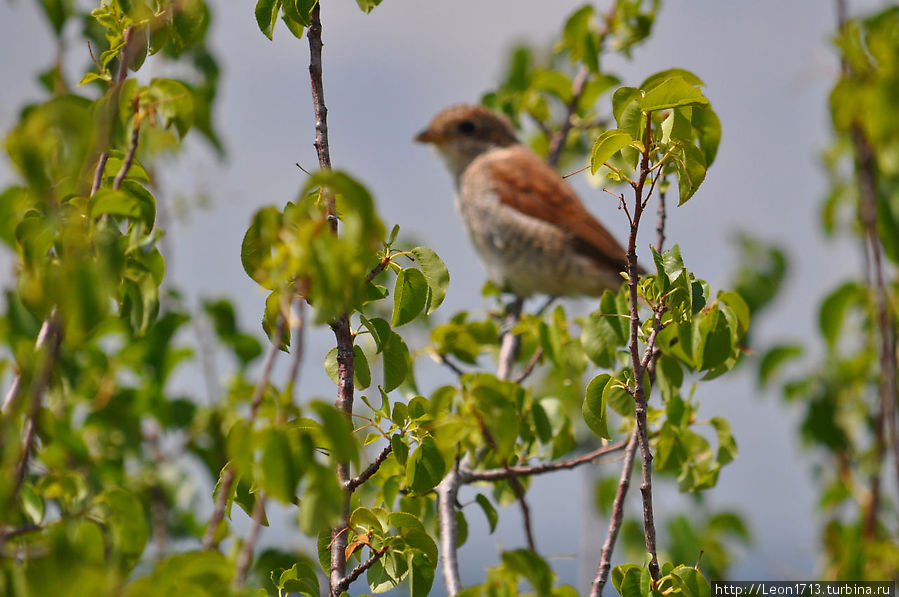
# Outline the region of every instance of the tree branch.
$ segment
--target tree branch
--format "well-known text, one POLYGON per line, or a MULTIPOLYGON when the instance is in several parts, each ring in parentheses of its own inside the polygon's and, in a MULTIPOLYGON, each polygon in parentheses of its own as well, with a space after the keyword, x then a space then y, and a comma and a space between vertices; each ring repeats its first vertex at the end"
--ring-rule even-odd
MULTIPOLYGON (((455 514, 458 491, 461 484, 460 463, 457 461, 452 469, 436 488, 438 499, 438 517, 440 528, 440 552, 442 557, 444 581, 448 597, 455 597, 461 590, 461 581, 458 563, 458 529, 455 514)), ((507 379, 510 374, 520 346, 520 338, 510 332, 520 318, 524 300, 517 296, 508 307, 501 342, 501 346, 498 359, 497 377, 502 380, 507 379)), ((444 358, 443 362, 455 370, 461 375, 462 371, 444 358)))
POLYGON ((247 573, 252 562, 254 548, 258 538, 265 512, 266 496, 260 492, 256 498, 253 509, 251 523, 245 540, 238 555, 236 562, 235 575, 232 581, 232 587, 237 590, 243 587, 247 573))
POLYGON ((625 449, 624 461, 620 478, 613 504, 607 534, 602 548, 599 566, 591 588, 591 597, 600 597, 608 578, 611 567, 611 558, 623 518, 624 501, 628 491, 633 468, 633 463, 638 443, 638 433, 635 427, 625 449))
POLYGON ((455 514, 458 491, 460 483, 459 474, 459 463, 457 462, 452 469, 436 488, 438 499, 438 515, 440 530, 440 551, 443 567, 443 574, 447 597, 456 597, 461 590, 461 582, 459 570, 457 553, 458 545, 458 531, 455 514))
POLYGON ((375 277, 385 270, 391 260, 391 256, 387 255, 376 265, 370 270, 366 277, 366 282, 372 282, 375 277))
POLYGON ((651 557, 649 568, 653 581, 658 580, 659 574, 652 496, 652 456, 649 444, 646 414, 647 404, 644 382, 644 375, 645 368, 639 352, 639 334, 640 324, 637 285, 639 276, 636 249, 637 235, 643 210, 643 190, 649 171, 649 156, 651 149, 652 124, 651 113, 646 113, 645 148, 641 158, 639 178, 635 186, 635 203, 628 244, 627 267, 631 325, 629 347, 635 379, 634 397, 635 403, 636 430, 641 451, 641 490, 643 505, 644 530, 647 552, 651 557))
POLYGON ((524 300, 520 297, 516 297, 508 306, 503 328, 500 351, 498 357, 497 378, 501 380, 508 380, 511 374, 520 346, 520 337, 511 332, 520 319, 524 300))
POLYGON ((538 475, 561 470, 573 469, 587 463, 594 462, 603 456, 622 450, 626 446, 626 442, 622 441, 602 447, 578 457, 555 462, 529 466, 514 466, 482 470, 473 470, 465 468, 460 469, 460 482, 464 484, 480 481, 491 481, 504 480, 515 477, 538 475))
POLYGON ((379 469, 382 463, 388 458, 392 451, 392 443, 383 449, 369 466, 357 476, 347 481, 343 489, 351 493, 373 476, 379 469))
POLYGON ((339 594, 347 590, 352 583, 356 580, 377 561, 387 552, 388 546, 385 545, 373 553, 370 558, 356 566, 337 586, 336 589, 339 594))
MULTIPOLYGON (((324 170, 331 169, 331 162, 327 120, 328 111, 325 103, 322 72, 322 28, 320 12, 321 4, 317 2, 310 13, 310 24, 307 30, 310 53, 309 70, 315 122, 315 145, 320 167, 324 170)), ((353 409, 354 392, 353 377, 354 369, 353 334, 350 328, 348 315, 344 313, 331 324, 337 343, 338 383, 337 408, 351 417, 353 409)), ((337 588, 344 579, 346 568, 345 550, 347 545, 346 533, 335 527, 331 534, 330 593, 332 597, 340 597, 337 588)), ((332 231, 336 234, 338 229, 335 203, 333 193, 326 192, 324 198, 326 210, 332 231)), ((345 487, 350 481, 349 463, 343 462, 337 464, 336 472, 339 483, 345 487)), ((346 492, 343 509, 344 519, 349 517, 350 492, 346 492)))

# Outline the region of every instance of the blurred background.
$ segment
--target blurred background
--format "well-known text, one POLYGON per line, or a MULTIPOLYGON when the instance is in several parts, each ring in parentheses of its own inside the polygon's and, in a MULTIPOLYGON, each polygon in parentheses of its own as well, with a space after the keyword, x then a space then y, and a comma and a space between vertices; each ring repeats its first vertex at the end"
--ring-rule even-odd
MULTIPOLYGON (((754 323, 755 342, 813 338, 819 298, 844 276, 860 267, 854 243, 824 242, 816 219, 825 184, 818 157, 830 134, 825 100, 839 69, 829 43, 837 21, 832 3, 818 0, 733 2, 683 0, 664 4, 651 37, 628 61, 613 56, 604 67, 636 85, 652 72, 678 66, 700 75, 724 129, 718 158, 697 195, 685 207, 669 210, 668 239, 680 244, 687 266, 718 289, 731 285, 739 232, 746 231, 784 247, 793 264, 781 298, 754 323)), ((501 81, 511 48, 518 42, 548 45, 556 38, 564 20, 582 1, 480 0, 387 0, 367 16, 350 0, 323 1, 324 75, 334 167, 347 169, 369 187, 387 224, 399 223, 403 236, 429 244, 446 261, 453 280, 437 321, 458 310, 485 308, 479 291, 486 277, 453 210, 451 180, 433 154, 410 140, 441 107, 460 102, 476 102, 501 81)), ((172 284, 186 291, 188 304, 198 304, 201 298, 225 295, 235 300, 242 323, 257 332, 265 295, 245 274, 239 260, 240 241, 256 208, 293 199, 305 176, 294 164, 316 168, 306 40, 295 40, 279 23, 272 43, 257 30, 251 2, 213 2, 211 45, 223 69, 215 116, 227 154, 221 161, 204 141, 193 138, 188 159, 173 160, 163 178, 160 199, 167 220, 166 257, 172 284)), ((740 553, 731 571, 734 579, 805 579, 813 576, 818 538, 808 455, 799 449, 795 417, 777 398, 760 391, 753 366, 697 389, 703 418, 720 415, 730 420, 741 452, 700 507, 668 485, 657 493, 657 516, 697 507, 729 508, 743 514, 751 527, 753 545, 740 553)), ((595 474, 582 470, 535 478, 530 498, 538 546, 564 580, 582 588, 593 573, 607 522, 593 513, 595 474)), ((0 2, 0 51, 4 84, 0 86, 0 130, 8 130, 22 106, 40 94, 38 84, 15 86, 55 59, 51 35, 32 1, 0 2)), ((498 560, 498 548, 524 545, 516 506, 502 510, 500 528, 491 536, 477 514, 470 515, 470 537, 461 551, 464 583, 480 579, 484 564, 498 560)), ((312 331, 302 377, 304 397, 332 397, 333 389, 320 364, 334 338, 327 329, 312 331)), ((582 175, 569 178, 589 208, 623 241, 627 224, 611 197, 589 186, 582 175)), ((261 545, 303 546, 301 538, 277 524, 264 531, 261 545)), ((418 366, 426 390, 449 380, 449 374, 438 366, 418 366)), ((79 63, 66 65, 73 81, 89 61, 88 48, 72 48, 79 63)), ((853 13, 875 8, 883 3, 852 0, 853 13)), ((199 374, 183 376, 179 383, 200 385, 199 374)), ((576 312, 591 308, 587 301, 565 304, 576 312)), ((10 166, 0 161, 0 181, 10 178, 10 166)), ((2 255, 2 276, 10 275, 11 259, 2 255)), ((209 487, 198 488, 210 510, 209 487)), ((645 251, 652 231, 639 241, 645 251)), ((153 75, 152 63, 138 78, 153 75)), ((604 474, 618 474, 614 464, 604 474)))

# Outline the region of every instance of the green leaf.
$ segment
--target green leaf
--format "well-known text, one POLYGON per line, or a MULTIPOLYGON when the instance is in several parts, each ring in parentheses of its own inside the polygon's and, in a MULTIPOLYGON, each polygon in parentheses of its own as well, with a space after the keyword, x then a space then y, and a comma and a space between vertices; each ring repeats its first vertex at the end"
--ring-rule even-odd
POLYGON ((297 487, 303 472, 301 463, 294 455, 288 435, 284 429, 271 428, 262 436, 263 448, 259 468, 261 475, 261 483, 267 494, 276 499, 286 504, 294 503, 297 493, 297 487))
POLYGON ((732 338, 730 328, 727 319, 719 309, 715 308, 703 314, 701 318, 694 322, 693 349, 693 356, 699 370, 710 370, 722 364, 732 355, 732 338))
POLYGON ((43 520, 45 512, 45 504, 43 499, 34 490, 31 484, 23 483, 19 492, 19 496, 22 506, 22 511, 25 515, 30 523, 36 525, 40 525, 43 520))
POLYGON ((409 450, 409 446, 404 438, 401 434, 397 433, 391 436, 390 442, 393 454, 399 464, 404 467, 406 466, 409 450))
POLYGON ((683 383, 684 378, 684 374, 677 360, 668 355, 662 355, 657 362, 657 378, 662 396, 665 401, 671 400, 679 390, 683 383))
MULTIPOLYGON (((111 152, 106 164, 103 175, 105 179, 112 179, 118 174, 122 167, 124 162, 124 153, 117 151, 111 152)), ((135 158, 132 162, 126 176, 126 180, 132 180, 145 183, 150 181, 149 175, 141 163, 135 158)))
POLYGON ((152 196, 150 196, 150 204, 146 203, 147 194, 129 193, 124 190, 100 189, 92 196, 90 204, 90 212, 92 217, 109 216, 123 217, 131 220, 144 222, 148 227, 152 227, 155 216, 155 206, 152 202, 152 196))
POLYGON ((705 86, 704 82, 691 72, 684 69, 676 68, 666 70, 656 73, 650 76, 641 83, 640 88, 644 90, 649 90, 670 79, 679 77, 683 79, 689 84, 695 86, 705 86))
POLYGON ((74 14, 74 4, 73 0, 41 0, 40 4, 43 8, 46 16, 51 25, 56 36, 59 37, 62 33, 66 20, 74 14))
POLYGON ((418 495, 429 491, 441 481, 446 473, 446 464, 432 436, 428 435, 421 440, 420 446, 408 457, 406 469, 406 483, 410 490, 418 495))
POLYGON ((605 389, 611 378, 609 374, 602 373, 598 375, 588 384, 584 401, 582 407, 583 418, 592 431, 602 438, 606 439, 610 439, 611 435, 609 433, 606 412, 606 405, 603 399, 603 394, 605 389))
POLYGON ((710 422, 717 431, 718 446, 717 461, 723 466, 733 461, 737 454, 737 446, 732 434, 728 421, 720 417, 713 417, 710 422))
POLYGON ((617 311, 617 305, 614 294, 607 290, 601 297, 599 309, 589 314, 582 324, 580 340, 586 354, 598 366, 608 368, 613 367, 616 361, 617 350, 625 341, 622 336, 619 321, 622 317, 617 311))
POLYGON ((710 106, 694 106, 692 109, 692 127, 696 130, 698 143, 700 148, 704 153, 705 163, 707 167, 713 163, 716 157, 722 134, 722 129, 720 119, 710 106))
POLYGON ((103 524, 109 534, 111 543, 110 547, 114 552, 120 554, 131 565, 135 564, 143 552, 149 538, 149 531, 143 506, 139 500, 131 493, 119 488, 114 488, 105 491, 96 498, 92 509, 93 517, 103 524))
POLYGON ((549 566, 542 558, 532 551, 525 549, 503 552, 502 561, 508 569, 527 579, 538 595, 550 595, 552 588, 553 573, 549 566))
POLYGON ((267 262, 271 256, 273 246, 278 242, 282 223, 282 215, 275 207, 270 206, 259 209, 254 215, 252 222, 244 236, 241 247, 241 262, 246 274, 267 290, 275 290, 279 285, 277 280, 273 280, 267 267, 267 262))
POLYGON ((683 597, 710 597, 711 593, 710 586, 708 582, 698 569, 686 566, 680 566, 672 571, 671 576, 683 597))
MULTIPOLYGON (((302 531, 307 534, 316 534, 326 528, 333 528, 341 517, 345 494, 334 473, 332 468, 316 464, 310 467, 305 474, 302 504, 299 510, 299 524, 302 531)), ((319 547, 319 558, 323 556, 319 547)))
POLYGON ((304 559, 299 561, 288 569, 283 571, 278 578, 277 587, 286 593, 299 594, 308 597, 320 597, 320 587, 318 577, 313 565, 308 561, 304 559))
POLYGON ((659 471, 666 471, 679 472, 688 455, 681 436, 680 429, 669 422, 663 424, 656 442, 656 448, 657 466, 659 471))
POLYGON ((410 251, 417 261, 427 282, 429 293, 425 312, 429 315, 441 305, 445 298, 450 280, 450 275, 444 263, 432 249, 420 246, 414 248, 410 251))
POLYGON ((630 570, 635 569, 639 572, 640 568, 638 565, 632 564, 627 564, 623 565, 614 566, 611 573, 611 578, 613 586, 619 594, 623 593, 621 588, 625 577, 630 570))
POLYGON ((629 380, 633 381, 633 372, 629 369, 622 369, 616 373, 603 390, 602 400, 604 405, 609 406, 617 413, 624 417, 633 417, 634 413, 634 398, 626 388, 629 380))
MULTIPOLYGON (((262 326, 264 331, 270 342, 274 343, 279 329, 279 322, 281 319, 282 293, 279 291, 273 291, 266 299, 263 315, 262 326)), ((287 327, 283 327, 281 334, 281 340, 279 349, 284 352, 289 352, 290 338, 290 331, 287 327)))
POLYGON ((679 197, 678 205, 682 205, 691 198, 703 181, 706 175, 707 167, 704 154, 694 145, 690 143, 682 143, 672 153, 672 162, 677 173, 679 197))
POLYGON ((383 388, 385 392, 391 392, 402 384, 406 379, 409 369, 409 349, 400 335, 395 332, 391 331, 383 350, 383 388))
POLYGON ((273 28, 281 7, 281 0, 258 0, 255 9, 255 15, 258 26, 260 30, 265 36, 271 40, 273 39, 273 28))
POLYGON ((485 495, 478 493, 475 499, 483 511, 487 519, 491 534, 495 531, 498 520, 498 514, 489 499, 485 495))
POLYGON ((759 382, 764 387, 771 379, 788 361, 793 360, 801 356, 803 352, 802 346, 793 344, 795 345, 783 345, 775 346, 768 350, 763 356, 759 366, 759 382))
POLYGON ((387 321, 381 318, 375 318, 369 319, 360 314, 360 318, 362 323, 370 333, 376 345, 377 353, 381 353, 390 337, 391 332, 390 325, 387 321))
POLYGON ((183 138, 194 123, 194 108, 193 95, 187 85, 172 79, 156 78, 151 80, 149 87, 149 95, 154 104, 158 116, 161 120, 164 127, 174 126, 179 136, 183 138))
POLYGON ((357 4, 361 10, 367 14, 371 12, 374 8, 380 4, 382 0, 356 0, 357 4))
POLYGON ((319 416, 324 436, 328 441, 331 456, 337 462, 351 462, 358 465, 359 457, 359 449, 353 431, 353 426, 348 414, 341 411, 330 404, 318 401, 312 401, 309 406, 319 416))
POLYGON ((285 11, 282 10, 281 19, 294 37, 301 40, 305 27, 300 22, 285 11))
POLYGON ((619 129, 610 129, 605 131, 595 140, 592 148, 590 164, 591 173, 595 174, 603 164, 623 148, 631 144, 633 138, 629 132, 619 129))
POLYGON ((635 565, 626 565, 624 566, 616 566, 614 570, 622 567, 622 572, 619 573, 619 584, 617 587, 622 597, 647 597, 650 593, 650 582, 651 578, 647 570, 635 565))
POLYGON ((705 105, 709 102, 702 94, 701 89, 688 82, 683 76, 675 76, 664 80, 646 91, 640 103, 641 110, 645 113, 681 106, 694 105, 705 105))
POLYGON ((612 103, 613 115, 619 128, 627 131, 633 139, 640 135, 642 129, 638 128, 634 130, 626 126, 624 121, 627 110, 631 104, 636 102, 639 109, 639 102, 642 97, 642 93, 639 89, 632 87, 621 87, 614 92, 612 99, 612 103))
POLYGON ((835 348, 844 319, 849 308, 856 304, 860 304, 864 299, 864 290, 858 282, 847 282, 828 295, 822 303, 819 312, 819 327, 831 351, 835 348))
POLYGON ((394 305, 391 326, 395 328, 410 322, 416 318, 426 306, 428 294, 428 284, 426 278, 420 270, 413 268, 406 268, 397 275, 394 293, 394 305))

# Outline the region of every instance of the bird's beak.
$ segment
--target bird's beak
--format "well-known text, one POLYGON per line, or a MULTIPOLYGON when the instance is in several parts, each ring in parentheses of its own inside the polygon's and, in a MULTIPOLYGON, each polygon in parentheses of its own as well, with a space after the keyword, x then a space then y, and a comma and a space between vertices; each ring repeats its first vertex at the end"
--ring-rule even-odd
POLYGON ((439 141, 439 135, 433 132, 430 128, 424 130, 419 133, 414 137, 414 141, 421 143, 435 143, 439 141))

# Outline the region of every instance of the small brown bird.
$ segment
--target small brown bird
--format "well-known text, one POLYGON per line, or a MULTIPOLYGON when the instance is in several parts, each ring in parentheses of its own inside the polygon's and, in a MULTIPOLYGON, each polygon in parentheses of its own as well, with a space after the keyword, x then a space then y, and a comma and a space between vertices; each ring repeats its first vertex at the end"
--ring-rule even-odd
POLYGON ((472 241, 492 279, 502 288, 522 297, 540 293, 558 296, 599 295, 606 289, 617 289, 622 282, 621 272, 626 270, 626 252, 610 233, 587 211, 573 190, 547 163, 518 141, 512 124, 483 106, 459 105, 444 109, 432 119, 428 128, 415 137, 415 141, 433 144, 447 165, 456 185, 456 204, 472 241))

